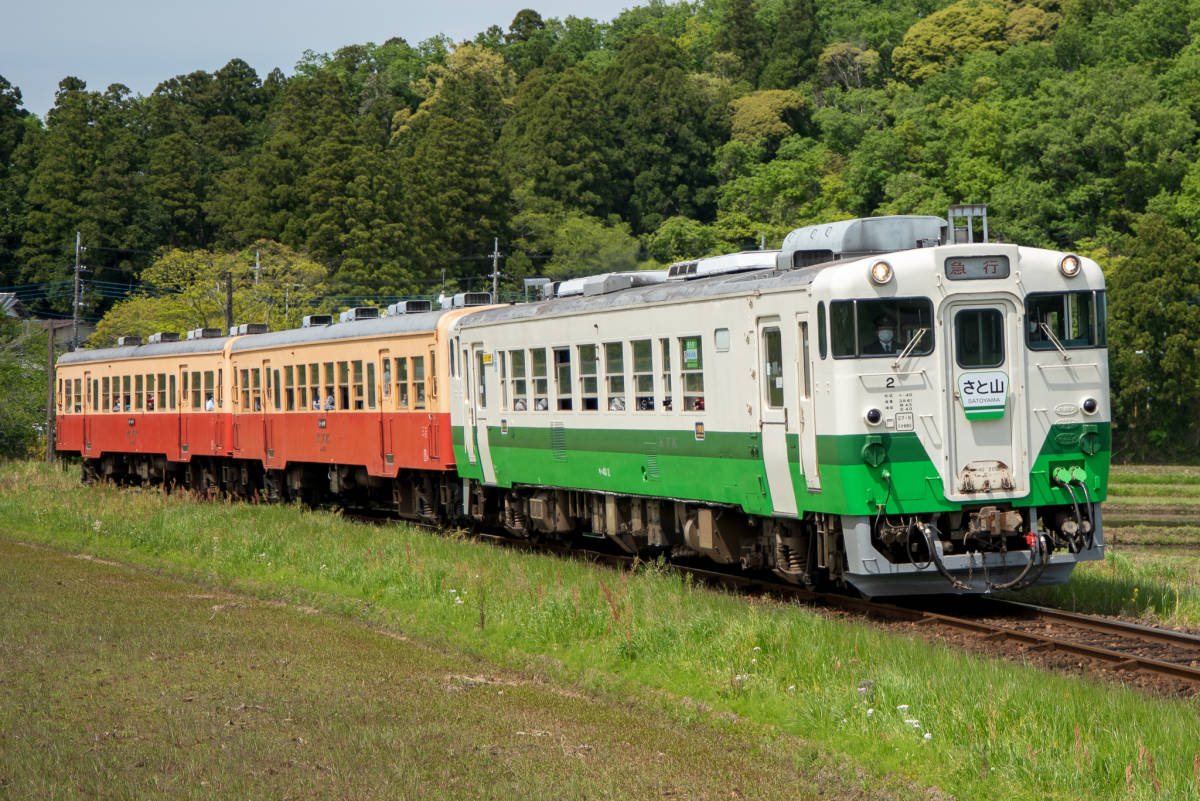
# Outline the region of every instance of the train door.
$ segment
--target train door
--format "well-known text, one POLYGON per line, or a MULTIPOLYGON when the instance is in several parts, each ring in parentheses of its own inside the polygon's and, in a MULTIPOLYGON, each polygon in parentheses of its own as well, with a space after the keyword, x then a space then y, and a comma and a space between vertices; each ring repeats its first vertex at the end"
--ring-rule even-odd
POLYGON ((800 468, 805 478, 806 488, 811 492, 819 492, 821 488, 817 459, 815 405, 813 400, 814 374, 809 324, 806 313, 798 313, 797 318, 798 339, 799 349, 797 371, 798 414, 795 428, 799 440, 800 468))
POLYGON ((464 450, 469 464, 475 465, 477 461, 475 446, 476 412, 474 405, 474 390, 475 386, 469 348, 463 347, 460 352, 461 356, 459 371, 463 390, 464 410, 464 450))
MULTIPOLYGON (((85 370, 83 383, 84 391, 82 425, 82 447, 84 456, 91 450, 91 434, 93 422, 92 416, 96 413, 96 398, 94 398, 90 372, 85 370)), ((55 434, 60 434, 57 428, 55 434)))
MULTIPOLYGON (((438 376, 436 357, 436 345, 429 345, 427 355, 427 375, 430 409, 442 409, 438 402, 439 395, 438 376)), ((429 413, 428 418, 428 455, 430 460, 437 461, 441 459, 441 449, 440 418, 439 414, 429 413)))
POLYGON ((274 438, 273 433, 275 416, 269 413, 275 400, 277 389, 273 380, 273 373, 270 359, 263 359, 262 364, 262 380, 263 386, 260 393, 256 393, 254 400, 254 411, 259 414, 263 433, 264 451, 265 456, 269 459, 274 457, 274 438))
POLYGON ((490 444, 488 436, 488 428, 489 408, 494 407, 498 399, 489 396, 487 389, 488 371, 492 368, 493 354, 485 350, 482 343, 473 343, 471 350, 472 357, 470 362, 471 374, 474 380, 472 390, 474 398, 474 407, 477 411, 474 421, 474 432, 477 438, 475 442, 485 482, 489 484, 495 484, 495 474, 490 452, 490 444))
POLYGON ((944 313, 945 339, 948 343, 949 439, 947 444, 950 463, 946 476, 945 494, 951 501, 986 500, 993 494, 1010 496, 1028 493, 1028 457, 1020 415, 1021 391, 1018 378, 1022 373, 1022 343, 1016 321, 1018 312, 1012 302, 1005 299, 954 302, 948 305, 944 313))
POLYGON ((794 516, 798 513, 790 461, 788 457, 788 439, 793 423, 789 415, 789 383, 785 369, 785 339, 779 317, 758 319, 759 356, 757 370, 759 389, 760 426, 764 466, 775 515, 794 516))
POLYGON ((395 415, 389 413, 393 410, 392 385, 395 379, 392 374, 392 364, 389 350, 383 349, 378 351, 377 358, 380 379, 377 398, 377 405, 380 434, 381 459, 386 469, 394 466, 393 424, 395 415))
POLYGON ((178 385, 181 399, 178 405, 179 449, 181 454, 189 454, 189 434, 190 416, 188 412, 188 405, 185 401, 187 396, 189 375, 188 366, 185 364, 178 366, 178 385))

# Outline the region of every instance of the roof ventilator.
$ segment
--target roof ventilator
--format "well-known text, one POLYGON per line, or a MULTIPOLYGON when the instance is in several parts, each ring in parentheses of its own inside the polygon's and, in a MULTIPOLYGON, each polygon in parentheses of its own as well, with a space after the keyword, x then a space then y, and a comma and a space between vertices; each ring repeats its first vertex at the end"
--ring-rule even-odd
POLYGON ((123 336, 118 338, 117 343, 118 347, 138 346, 142 344, 142 338, 139 336, 123 336))
POLYGON ((466 292, 455 294, 451 301, 451 308, 460 308, 491 305, 491 295, 487 292, 466 292))
POLYGON ((396 316, 431 311, 432 305, 431 301, 427 300, 405 300, 389 305, 386 310, 386 316, 396 316))
POLYGON ((148 340, 148 344, 155 344, 172 343, 180 341, 180 335, 176 332, 158 332, 149 336, 148 340))
POLYGON ((752 250, 685 261, 677 262, 668 267, 667 281, 688 280, 711 276, 761 270, 776 269, 778 251, 752 250))
POLYGON ((944 243, 947 220, 934 216, 898 215, 882 217, 860 218, 803 227, 791 231, 785 238, 781 249, 776 256, 779 269, 795 269, 845 259, 851 259, 944 243))
POLYGON ((257 323, 244 323, 239 325, 229 328, 229 336, 235 336, 268 333, 268 328, 267 324, 257 323))
POLYGON ((223 336, 221 329, 217 328, 198 328, 188 331, 186 337, 188 341, 213 338, 219 338, 223 336))
POLYGON ((305 315, 302 319, 302 328, 318 327, 331 325, 333 321, 332 315, 326 314, 305 315))
POLYGON ((347 309, 341 312, 339 316, 339 321, 343 323, 364 320, 378 319, 380 315, 380 310, 376 307, 363 306, 347 309))

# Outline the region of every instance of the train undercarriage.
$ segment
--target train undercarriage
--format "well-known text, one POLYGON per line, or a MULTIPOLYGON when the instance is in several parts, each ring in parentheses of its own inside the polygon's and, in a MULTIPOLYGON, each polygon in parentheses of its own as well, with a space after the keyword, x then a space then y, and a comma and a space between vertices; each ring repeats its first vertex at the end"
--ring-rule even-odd
POLYGON ((380 512, 417 522, 503 531, 518 538, 566 543, 604 540, 625 553, 654 558, 662 554, 674 559, 700 558, 747 572, 768 571, 788 581, 812 587, 855 588, 867 595, 987 591, 1019 588, 1042 581, 1064 580, 1075 560, 1061 557, 1098 549, 1099 505, 1029 508, 992 504, 950 513, 860 518, 810 512, 799 520, 748 516, 739 509, 678 499, 633 496, 535 486, 487 487, 445 471, 402 470, 395 478, 372 476, 361 466, 297 463, 280 470, 265 469, 260 461, 195 456, 190 462, 171 462, 164 455, 110 454, 82 462, 84 482, 100 481, 181 489, 198 495, 380 512))

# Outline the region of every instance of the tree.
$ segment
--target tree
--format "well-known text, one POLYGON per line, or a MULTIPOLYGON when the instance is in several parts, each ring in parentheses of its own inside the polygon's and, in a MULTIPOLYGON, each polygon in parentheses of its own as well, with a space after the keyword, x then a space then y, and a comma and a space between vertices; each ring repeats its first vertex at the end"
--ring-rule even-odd
POLYGON ((731 0, 717 28, 714 44, 717 51, 729 53, 735 56, 740 67, 736 76, 753 87, 757 82, 759 74, 762 68, 763 32, 757 18, 757 8, 755 0, 731 0))
POLYGON ((5 388, 3 409, 0 413, 0 458, 27 458, 39 452, 39 438, 44 442, 44 424, 46 408, 47 373, 46 368, 47 336, 31 324, 0 316, 0 384, 5 388))
POLYGON ((903 44, 892 52, 893 67, 899 77, 913 81, 921 81, 961 61, 965 56, 981 51, 1001 52, 1008 46, 1005 37, 1006 15, 1001 5, 983 0, 960 0, 914 23, 904 37, 903 44))
POLYGON ((784 0, 769 56, 759 80, 759 89, 788 89, 796 86, 810 77, 814 73, 817 57, 821 49, 821 38, 817 22, 817 15, 813 0, 784 0))

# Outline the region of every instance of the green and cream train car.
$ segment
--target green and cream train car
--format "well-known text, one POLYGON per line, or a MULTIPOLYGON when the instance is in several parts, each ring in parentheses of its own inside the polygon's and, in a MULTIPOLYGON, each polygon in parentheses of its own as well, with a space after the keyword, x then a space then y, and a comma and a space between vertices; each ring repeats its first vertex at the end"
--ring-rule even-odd
POLYGON ((466 515, 532 538, 604 537, 632 552, 704 557, 810 584, 849 585, 870 596, 986 591, 1065 581, 1077 561, 1104 558, 1100 506, 1106 494, 1110 442, 1104 282, 1096 263, 1071 254, 993 242, 955 243, 955 232, 939 217, 881 217, 797 229, 778 251, 749 252, 674 264, 669 271, 613 274, 565 282, 547 300, 465 314, 450 327, 451 426, 466 515))

